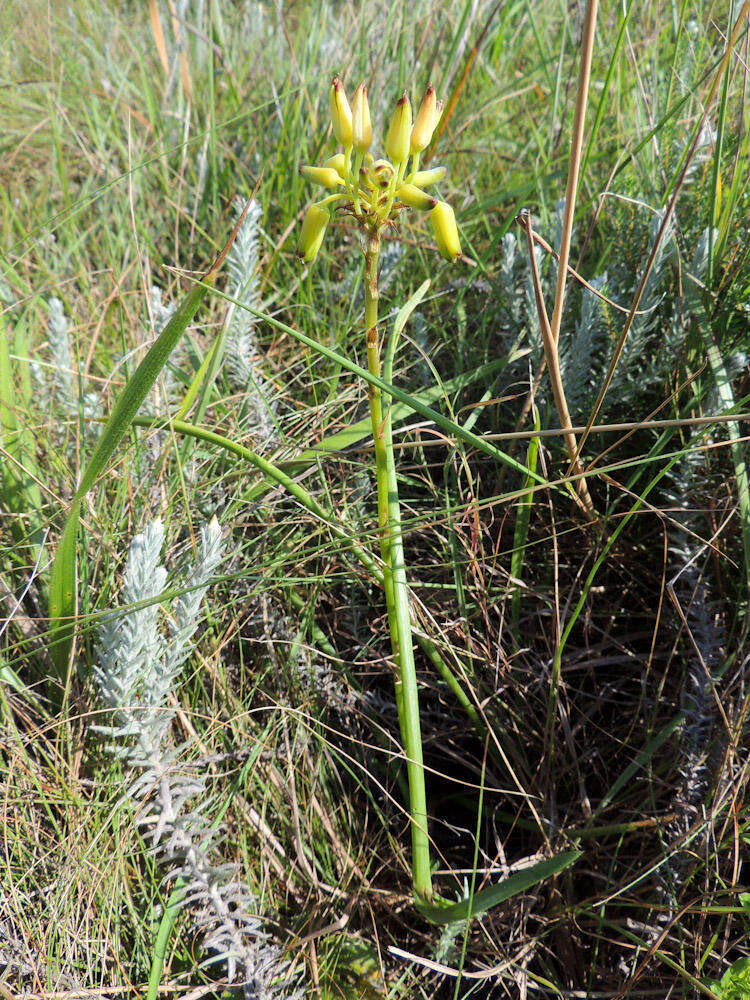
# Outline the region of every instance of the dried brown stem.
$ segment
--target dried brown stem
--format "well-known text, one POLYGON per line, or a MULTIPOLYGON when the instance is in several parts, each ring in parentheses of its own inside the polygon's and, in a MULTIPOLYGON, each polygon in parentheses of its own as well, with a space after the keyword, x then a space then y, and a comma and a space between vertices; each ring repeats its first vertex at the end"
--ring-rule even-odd
POLYGON ((559 338, 565 294, 565 289, 579 176, 585 119, 598 5, 598 0, 588 0, 585 17, 578 79, 577 94, 566 191, 565 209, 563 222, 555 300, 551 325, 551 334, 556 346, 559 338))
POLYGON ((577 487, 577 496, 579 504, 589 520, 596 521, 596 515, 583 473, 583 467, 577 455, 577 446, 565 394, 560 370, 557 344, 553 338, 541 287, 534 249, 534 236, 529 212, 524 210, 516 217, 516 221, 526 232, 532 275, 533 286, 542 335, 545 356, 553 394, 565 443, 575 474, 580 476, 577 487))

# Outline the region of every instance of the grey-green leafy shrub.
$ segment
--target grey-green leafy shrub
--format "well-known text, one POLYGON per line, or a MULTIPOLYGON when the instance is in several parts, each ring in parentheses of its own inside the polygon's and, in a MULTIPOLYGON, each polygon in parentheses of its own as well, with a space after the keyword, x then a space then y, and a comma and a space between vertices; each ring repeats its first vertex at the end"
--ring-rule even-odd
MULTIPOLYGON (((274 444, 278 439, 276 415, 275 392, 262 372, 262 354, 256 333, 256 319, 253 313, 232 303, 224 358, 224 367, 230 383, 243 391, 241 423, 264 444, 274 444)), ((229 277, 227 291, 232 298, 254 309, 260 309, 259 251, 261 207, 257 201, 252 201, 228 256, 226 266, 229 277)), ((234 202, 235 219, 239 217, 244 207, 244 199, 236 198, 234 202)))
MULTIPOLYGON (((47 303, 49 317, 47 326, 49 365, 33 364, 32 371, 39 387, 42 402, 60 417, 71 417, 77 415, 79 410, 78 366, 74 362, 69 330, 69 323, 62 301, 52 296, 47 303)), ((83 416, 89 420, 99 414, 101 405, 98 394, 94 392, 85 392, 81 400, 83 416)))
POLYGON ((184 747, 174 746, 169 736, 174 713, 167 699, 192 648, 209 584, 222 559, 221 531, 215 518, 201 529, 198 556, 185 577, 183 592, 172 602, 168 628, 161 630, 161 596, 168 576, 160 558, 165 533, 160 520, 153 521, 131 542, 123 581, 122 608, 108 614, 100 630, 94 674, 102 702, 109 714, 108 721, 95 727, 108 738, 110 751, 120 759, 130 775, 123 799, 130 805, 159 862, 164 865, 168 878, 183 885, 182 904, 211 956, 205 964, 224 962, 230 982, 241 978, 246 1000, 295 995, 282 989, 284 966, 278 950, 266 936, 254 893, 243 880, 239 865, 220 860, 221 838, 206 816, 207 790, 206 761, 185 759, 184 747))

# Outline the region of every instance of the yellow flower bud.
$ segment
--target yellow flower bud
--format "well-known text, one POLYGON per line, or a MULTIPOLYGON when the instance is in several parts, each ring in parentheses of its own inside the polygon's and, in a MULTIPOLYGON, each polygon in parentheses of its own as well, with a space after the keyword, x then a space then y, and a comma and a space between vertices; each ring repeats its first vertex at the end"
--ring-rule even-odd
POLYGON ((445 202, 439 201, 430 212, 430 218, 437 246, 441 255, 447 260, 454 261, 462 254, 458 232, 452 207, 445 202))
POLYGON ((426 148, 431 140, 435 128, 437 124, 436 109, 437 105, 436 92, 431 83, 426 90, 411 132, 410 149, 412 154, 420 152, 426 148))
POLYGON ((330 213, 324 206, 314 203, 308 209, 304 218, 297 246, 297 257, 310 264, 316 258, 325 234, 325 230, 330 218, 330 213))
POLYGON ((395 165, 406 160, 409 155, 412 124, 412 110, 408 96, 405 91, 397 103, 396 109, 391 121, 385 145, 388 155, 395 165))
POLYGON ((436 207, 438 201, 417 187, 412 184, 407 183, 399 186, 396 193, 396 198, 406 205, 421 211, 429 211, 436 207))
POLYGON ((334 77, 329 94, 330 110, 334 133, 338 141, 346 148, 351 147, 353 141, 352 122, 352 116, 349 104, 343 85, 338 77, 334 77))
POLYGON ((343 184, 342 178, 335 168, 331 166, 312 166, 304 165, 299 168, 302 176, 313 183, 319 184, 330 190, 339 185, 343 184))
POLYGON ((365 84, 361 83, 357 88, 354 95, 352 105, 353 148, 359 153, 363 153, 368 150, 372 142, 372 129, 370 111, 365 84))
POLYGON ((343 153, 340 152, 333 155, 324 161, 324 166, 328 168, 333 168, 343 180, 346 176, 346 159, 343 153))
POLYGON ((431 186, 440 182, 446 175, 447 171, 445 167, 437 167, 414 172, 409 179, 411 184, 417 187, 423 188, 431 186))

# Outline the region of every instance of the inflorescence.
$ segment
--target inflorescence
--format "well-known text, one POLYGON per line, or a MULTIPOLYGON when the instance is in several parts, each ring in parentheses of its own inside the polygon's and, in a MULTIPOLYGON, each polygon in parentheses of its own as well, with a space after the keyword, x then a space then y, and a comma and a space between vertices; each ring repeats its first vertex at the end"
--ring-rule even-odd
POLYGON ((319 166, 302 165, 301 173, 308 180, 334 192, 308 208, 302 225, 297 248, 297 255, 308 264, 314 261, 322 244, 332 210, 343 209, 354 217, 364 232, 379 231, 407 208, 428 213, 438 250, 445 259, 455 262, 462 254, 453 208, 447 203, 434 198, 425 190, 440 182, 447 175, 444 167, 419 170, 420 156, 430 143, 442 112, 442 103, 437 101, 434 87, 428 86, 414 121, 410 101, 406 91, 397 103, 384 143, 387 158, 374 159, 369 151, 374 139, 365 83, 357 87, 350 107, 342 82, 335 76, 330 89, 330 109, 334 135, 343 150, 336 153, 319 166))

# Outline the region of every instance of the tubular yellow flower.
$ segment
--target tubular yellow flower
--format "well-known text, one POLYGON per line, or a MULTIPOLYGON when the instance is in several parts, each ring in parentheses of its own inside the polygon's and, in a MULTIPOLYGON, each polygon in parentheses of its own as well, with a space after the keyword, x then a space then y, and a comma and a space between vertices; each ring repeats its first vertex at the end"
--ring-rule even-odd
POLYGON ((408 96, 405 91, 397 103, 390 125, 385 145, 388 155, 394 164, 399 164, 406 160, 409 155, 412 124, 412 109, 408 96))
POLYGON ((410 183, 417 187, 423 188, 431 186, 438 183, 446 176, 447 172, 446 167, 437 167, 415 172, 409 178, 410 183))
POLYGON ((342 178, 337 170, 332 166, 312 166, 304 165, 299 168, 302 176, 313 183, 319 184, 330 190, 344 183, 342 178))
POLYGON ((407 183, 399 186, 396 193, 396 198, 408 206, 421 211, 429 211, 436 207, 437 203, 436 199, 412 184, 407 183))
POLYGON ((372 142, 372 129, 370 112, 365 85, 363 81, 356 89, 352 103, 352 115, 353 147, 359 153, 365 153, 369 148, 372 142))
POLYGON ((437 246, 441 255, 447 260, 455 261, 462 253, 455 217, 452 206, 440 200, 430 212, 430 218, 437 246))
POLYGON ((338 77, 334 77, 329 94, 330 110, 334 134, 339 142, 346 148, 351 147, 353 142, 352 115, 343 85, 338 77))
POLYGON ((340 152, 333 155, 324 161, 324 167, 329 168, 333 168, 343 180, 346 176, 346 156, 340 152))
POLYGON ((410 149, 412 154, 420 152, 425 149, 431 140, 435 128, 437 124, 436 109, 437 105, 436 92, 431 83, 426 90, 421 103, 411 132, 410 143, 410 149))
POLYGON ((304 218, 297 246, 297 256, 306 262, 311 263, 316 258, 325 234, 325 230, 330 218, 330 213, 324 206, 314 203, 308 209, 304 218))

